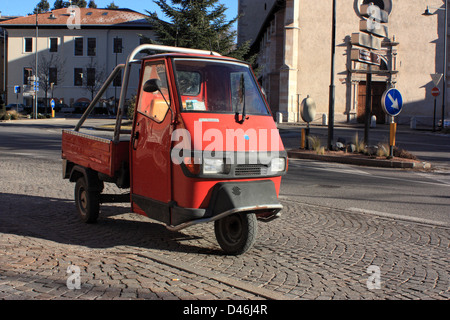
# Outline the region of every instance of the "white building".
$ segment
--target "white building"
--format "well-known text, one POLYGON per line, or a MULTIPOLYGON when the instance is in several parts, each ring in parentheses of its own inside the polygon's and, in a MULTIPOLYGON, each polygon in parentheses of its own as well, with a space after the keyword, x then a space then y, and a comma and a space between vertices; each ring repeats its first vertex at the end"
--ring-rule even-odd
MULTIPOLYGON (((18 97, 19 103, 32 104, 32 97, 26 93, 34 88, 29 86, 29 77, 35 74, 37 53, 39 84, 38 99, 42 101, 53 96, 56 101, 70 105, 75 102, 92 100, 92 93, 87 88, 96 86, 107 77, 117 64, 124 63, 129 53, 142 42, 140 35, 144 35, 149 38, 154 38, 150 23, 146 19, 145 15, 126 9, 111 10, 107 9, 75 8, 65 8, 37 15, 30 15, 9 20, 0 23, 0 28, 4 28, 7 32, 7 50, 6 77, 7 103, 15 103, 17 98, 14 87, 21 86, 21 92, 18 97)), ((117 78, 113 85, 109 87, 103 98, 119 98, 120 93, 121 79, 117 78)), ((138 84, 137 68, 133 68, 128 89, 128 98, 137 90, 138 84)))
MULTIPOLYGON (((376 116, 379 123, 387 121, 381 103, 382 94, 387 88, 394 87, 401 91, 404 99, 402 113, 396 118, 401 123, 408 124, 411 118, 417 119, 417 124, 432 125, 434 100, 430 90, 435 86, 430 75, 445 72, 446 86, 446 99, 449 93, 448 68, 444 71, 444 39, 449 37, 445 33, 445 4, 448 0, 417 0, 413 1, 393 0, 337 0, 335 62, 335 120, 339 122, 360 121, 365 118, 366 78, 368 68, 366 64, 353 61, 351 57, 352 49, 357 48, 353 34, 361 32, 361 28, 367 25, 367 18, 361 12, 362 6, 373 3, 388 15, 388 22, 384 24, 388 30, 388 34, 380 39, 380 48, 375 52, 381 55, 381 66, 373 66, 371 70, 372 76, 372 114, 376 116), (430 15, 424 15, 428 5, 430 15)), ((272 111, 283 113, 283 121, 302 121, 299 116, 301 103, 308 96, 315 100, 317 108, 317 121, 321 119, 323 114, 328 115, 331 68, 332 1, 294 0, 239 0, 239 14, 238 35, 239 43, 251 39, 253 51, 258 53, 259 78, 268 96, 272 111)), ((437 122, 441 119, 443 100, 443 80, 438 84, 441 94, 437 99, 437 122)), ((447 118, 450 110, 447 106, 444 110, 447 118)))

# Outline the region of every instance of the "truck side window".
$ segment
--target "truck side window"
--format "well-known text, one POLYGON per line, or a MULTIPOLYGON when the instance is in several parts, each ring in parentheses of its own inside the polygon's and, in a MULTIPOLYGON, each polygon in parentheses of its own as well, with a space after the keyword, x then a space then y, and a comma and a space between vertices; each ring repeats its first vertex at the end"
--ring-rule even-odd
POLYGON ((146 81, 150 79, 159 79, 161 83, 160 91, 150 92, 145 92, 141 87, 137 111, 149 117, 157 122, 162 122, 164 119, 169 109, 171 102, 169 92, 166 69, 164 62, 146 62, 144 69, 142 87, 146 81))

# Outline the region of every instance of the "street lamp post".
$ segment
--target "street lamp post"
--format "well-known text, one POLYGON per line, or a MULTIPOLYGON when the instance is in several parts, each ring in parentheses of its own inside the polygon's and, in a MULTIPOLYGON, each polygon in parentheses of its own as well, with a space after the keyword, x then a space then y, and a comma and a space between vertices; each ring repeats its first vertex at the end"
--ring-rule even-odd
POLYGON ((442 102, 441 125, 442 130, 444 128, 445 112, 446 107, 447 103, 446 95, 447 77, 447 48, 448 26, 448 0, 445 0, 445 7, 443 8, 437 8, 428 6, 423 14, 425 16, 429 16, 435 14, 430 12, 430 8, 438 10, 444 10, 445 12, 444 35, 444 54, 443 69, 444 67, 443 74, 443 79, 442 102))
POLYGON ((35 107, 35 114, 34 112, 35 119, 37 119, 38 109, 38 99, 37 95, 38 75, 38 10, 36 10, 36 36, 35 47, 36 45, 35 52, 35 73, 34 92, 35 104, 34 109, 35 107))
POLYGON ((335 49, 336 37, 336 0, 333 0, 332 23, 332 32, 331 55, 331 75, 329 95, 329 108, 328 131, 328 142, 327 146, 331 151, 334 137, 334 116, 335 94, 335 87, 334 83, 335 73, 335 55, 336 47, 335 49))
MULTIPOLYGON (((6 64, 7 60, 6 47, 6 29, 2 28, 0 28, 2 34, 3 40, 3 86, 2 91, 3 89, 3 95, 5 103, 6 106, 7 95, 6 94, 7 89, 6 84, 6 64)), ((0 12, 1 14, 1 10, 0 12)))
MULTIPOLYGON (((118 54, 121 53, 122 53, 123 48, 122 43, 122 39, 120 42, 118 36, 115 37, 115 41, 113 44, 115 56, 115 66, 119 65, 118 64, 118 54)), ((117 102, 117 87, 115 81, 113 83, 115 92, 114 95, 114 111, 116 110, 117 102)))

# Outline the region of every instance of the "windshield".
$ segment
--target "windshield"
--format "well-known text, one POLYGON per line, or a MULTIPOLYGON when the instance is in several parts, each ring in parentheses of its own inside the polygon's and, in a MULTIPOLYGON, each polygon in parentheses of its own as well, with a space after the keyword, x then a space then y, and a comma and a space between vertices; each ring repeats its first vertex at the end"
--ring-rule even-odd
POLYGON ((186 111, 199 112, 245 114, 250 115, 269 115, 269 113, 258 86, 250 69, 247 65, 231 62, 213 60, 193 59, 174 59, 175 72, 182 105, 182 110, 186 111))

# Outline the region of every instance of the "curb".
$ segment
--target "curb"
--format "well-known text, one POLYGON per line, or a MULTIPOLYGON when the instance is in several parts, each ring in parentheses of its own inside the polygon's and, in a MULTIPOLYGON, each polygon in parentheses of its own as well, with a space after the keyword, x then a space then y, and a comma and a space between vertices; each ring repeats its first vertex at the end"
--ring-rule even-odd
POLYGON ((36 119, 26 119, 8 120, 0 120, 0 123, 16 123, 20 124, 27 123, 32 123, 52 121, 56 121, 60 120, 64 121, 67 119, 63 118, 59 118, 55 117, 54 118, 36 119))
POLYGON ((344 157, 332 155, 322 155, 302 152, 298 150, 294 150, 290 149, 292 150, 287 150, 288 157, 292 158, 301 159, 315 160, 327 162, 334 162, 338 163, 358 165, 362 166, 379 167, 391 168, 414 169, 431 169, 432 167, 430 163, 424 162, 414 162, 402 161, 374 159, 365 159, 349 156, 344 157))

